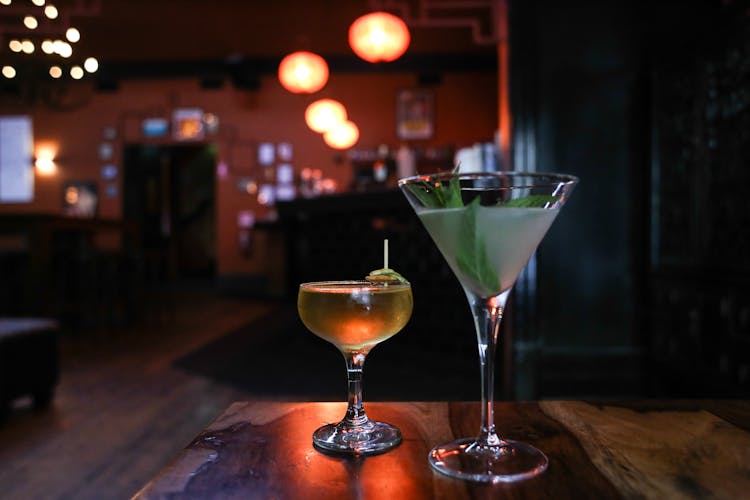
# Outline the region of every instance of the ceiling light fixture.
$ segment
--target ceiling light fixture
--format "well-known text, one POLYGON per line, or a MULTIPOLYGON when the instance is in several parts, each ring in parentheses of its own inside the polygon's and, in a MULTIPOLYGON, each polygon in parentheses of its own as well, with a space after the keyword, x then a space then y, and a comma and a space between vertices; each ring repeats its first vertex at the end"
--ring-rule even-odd
POLYGON ((402 56, 409 46, 411 38, 409 31, 403 20, 396 16, 386 12, 374 12, 360 17, 351 24, 348 35, 351 48, 359 57, 369 62, 391 62, 402 56))
POLYGON ((335 149, 348 149, 355 145, 359 138, 359 129, 352 121, 345 121, 324 133, 324 140, 327 145, 335 149))
POLYGON ((318 91, 324 87, 328 80, 329 74, 329 69, 325 60, 320 56, 311 52, 299 51, 290 54, 283 58, 278 69, 278 77, 282 85, 289 91, 293 93, 313 93, 318 91))
POLYGON ((101 0, 67 1, 61 9, 43 0, 20 1, 0 0, 0 7, 13 3, 13 7, 8 9, 0 8, 0 37, 6 44, 6 56, 3 63, 18 69, 17 78, 32 85, 35 76, 49 72, 54 78, 72 75, 70 71, 75 65, 79 67, 73 73, 82 77, 99 70, 99 62, 94 58, 86 58, 75 45, 82 37, 81 32, 70 24, 72 18, 96 16, 101 14, 101 0), (61 74, 57 77, 57 71, 54 67, 60 68, 61 74))
POLYGON ((347 119, 347 113, 345 107, 339 102, 332 99, 321 99, 312 103, 306 108, 305 115, 305 121, 309 128, 315 132, 324 133, 347 119))

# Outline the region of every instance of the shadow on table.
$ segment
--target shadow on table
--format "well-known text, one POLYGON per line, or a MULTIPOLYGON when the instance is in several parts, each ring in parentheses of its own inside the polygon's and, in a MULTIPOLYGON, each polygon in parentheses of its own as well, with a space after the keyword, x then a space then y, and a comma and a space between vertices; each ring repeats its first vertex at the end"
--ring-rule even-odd
MULTIPOLYGON (((344 401, 346 397, 346 371, 343 357, 333 345, 315 336, 304 327, 293 308, 285 305, 275 312, 227 334, 177 360, 176 366, 248 392, 250 396, 262 399, 305 401, 344 401)), ((415 349, 408 324, 403 331, 374 348, 368 356, 364 376, 364 401, 402 401, 479 400, 479 373, 477 357, 455 352, 432 352, 427 344, 426 349, 415 349)))

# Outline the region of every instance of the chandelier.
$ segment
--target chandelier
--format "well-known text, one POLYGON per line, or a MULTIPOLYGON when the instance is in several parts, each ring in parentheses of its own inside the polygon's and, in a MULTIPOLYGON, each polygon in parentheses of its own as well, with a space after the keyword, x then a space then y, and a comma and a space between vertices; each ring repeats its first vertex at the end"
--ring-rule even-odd
POLYGON ((0 74, 6 79, 22 78, 28 79, 46 76, 53 79, 70 78, 78 80, 96 72, 99 67, 98 59, 88 54, 80 54, 75 45, 81 40, 82 34, 71 22, 72 17, 99 15, 100 9, 100 0, 78 1, 65 9, 59 8, 46 0, 0 0, 0 74))

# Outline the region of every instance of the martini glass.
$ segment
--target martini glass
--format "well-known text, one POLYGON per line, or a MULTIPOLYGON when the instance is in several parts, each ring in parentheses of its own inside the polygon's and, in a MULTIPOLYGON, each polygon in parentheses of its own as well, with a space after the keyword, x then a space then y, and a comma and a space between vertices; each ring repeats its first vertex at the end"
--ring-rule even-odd
POLYGON ((365 358, 374 346, 398 333, 406 324, 412 314, 413 302, 410 283, 406 282, 374 282, 363 280, 359 281, 333 281, 304 283, 300 285, 298 297, 298 312, 304 325, 316 335, 332 343, 341 351, 346 361, 348 377, 348 404, 346 415, 339 423, 324 425, 313 433, 313 444, 325 451, 359 455, 381 453, 398 445, 402 440, 399 428, 387 423, 370 420, 364 410, 362 394, 362 377, 365 358))
POLYGON ((494 364, 499 328, 507 298, 517 278, 549 228, 577 182, 577 178, 569 175, 555 174, 506 172, 500 173, 457 174, 449 173, 408 177, 399 181, 399 186, 463 287, 473 315, 478 343, 481 377, 481 426, 477 437, 462 439, 435 447, 429 454, 429 462, 437 471, 453 477, 472 481, 496 483, 513 482, 536 476, 546 470, 549 461, 544 453, 529 444, 502 438, 497 434, 494 423, 494 364))

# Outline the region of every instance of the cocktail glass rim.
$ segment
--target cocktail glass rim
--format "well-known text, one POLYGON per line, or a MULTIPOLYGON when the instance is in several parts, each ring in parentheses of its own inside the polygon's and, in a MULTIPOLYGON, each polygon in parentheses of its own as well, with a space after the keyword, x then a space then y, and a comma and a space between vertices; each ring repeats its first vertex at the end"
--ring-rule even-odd
POLYGON ((314 281, 302 283, 298 287, 312 291, 316 291, 316 287, 323 289, 330 286, 330 290, 335 290, 339 288, 343 289, 347 287, 367 288, 369 287, 378 289, 381 288, 402 288, 411 287, 411 284, 407 282, 385 281, 351 280, 325 280, 321 281, 314 281))
POLYGON ((398 187, 417 181, 426 181, 452 179, 457 178, 461 179, 478 178, 487 177, 485 178, 519 177, 526 176, 532 179, 538 179, 549 178, 546 182, 507 186, 499 186, 498 189, 520 189, 539 188, 562 184, 565 185, 571 185, 579 182, 579 178, 573 175, 553 172, 535 172, 513 171, 499 171, 495 172, 469 172, 465 173, 457 172, 440 172, 429 174, 421 174, 398 179, 398 187))

